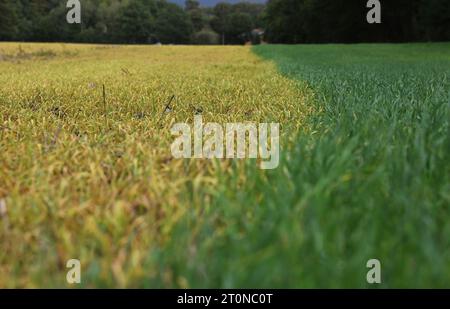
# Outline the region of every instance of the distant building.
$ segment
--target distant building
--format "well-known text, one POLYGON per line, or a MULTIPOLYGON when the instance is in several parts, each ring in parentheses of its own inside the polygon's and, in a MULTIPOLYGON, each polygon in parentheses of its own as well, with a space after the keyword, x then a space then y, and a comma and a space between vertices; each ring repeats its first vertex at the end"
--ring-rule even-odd
POLYGON ((246 43, 244 44, 249 45, 258 45, 262 43, 264 43, 264 38, 265 30, 261 28, 256 28, 251 31, 250 32, 241 34, 240 36, 246 43))

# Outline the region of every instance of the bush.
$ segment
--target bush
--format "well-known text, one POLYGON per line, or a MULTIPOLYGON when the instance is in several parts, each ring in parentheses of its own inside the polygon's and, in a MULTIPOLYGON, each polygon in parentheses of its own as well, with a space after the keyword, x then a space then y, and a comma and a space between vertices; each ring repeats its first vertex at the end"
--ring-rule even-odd
POLYGON ((192 42, 193 44, 202 45, 215 45, 219 44, 220 40, 220 38, 219 34, 218 34, 212 30, 208 29, 204 29, 200 31, 193 34, 192 38, 192 42))

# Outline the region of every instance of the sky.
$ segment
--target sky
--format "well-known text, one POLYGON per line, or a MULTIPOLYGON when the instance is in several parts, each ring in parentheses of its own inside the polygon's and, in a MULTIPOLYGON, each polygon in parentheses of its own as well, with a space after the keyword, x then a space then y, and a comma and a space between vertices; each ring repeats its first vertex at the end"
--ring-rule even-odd
MULTIPOLYGON (((220 2, 224 2, 233 3, 244 2, 241 0, 198 0, 202 6, 213 6, 216 4, 220 2)), ((180 6, 184 6, 185 0, 170 0, 168 1, 172 2, 182 5, 180 6)), ((264 3, 267 1, 265 0, 246 0, 246 2, 260 3, 264 3)))

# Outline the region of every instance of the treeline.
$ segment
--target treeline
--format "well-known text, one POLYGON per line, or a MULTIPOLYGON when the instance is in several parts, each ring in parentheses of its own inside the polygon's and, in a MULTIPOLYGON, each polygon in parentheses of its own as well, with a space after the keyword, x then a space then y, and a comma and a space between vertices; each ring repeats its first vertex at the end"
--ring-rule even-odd
POLYGON ((265 5, 245 3, 232 4, 220 3, 212 8, 206 8, 200 7, 199 2, 194 0, 187 0, 184 8, 164 0, 81 0, 81 24, 69 24, 66 19, 67 10, 65 0, 0 0, 0 40, 21 41, 105 43, 135 43, 144 44, 153 43, 174 44, 240 44, 253 39, 252 30, 263 26, 261 17, 265 5))
POLYGON ((380 0, 381 6, 381 24, 369 24, 366 19, 369 8, 366 7, 368 0, 269 0, 265 14, 266 28, 266 39, 274 43, 343 43, 366 42, 398 42, 421 41, 450 41, 450 0, 380 0))
POLYGON ((221 3, 211 8, 200 7, 199 2, 195 0, 186 0, 184 8, 164 0, 82 0, 82 24, 68 24, 66 20, 66 0, 0 0, 0 40, 23 41, 107 43, 136 43, 143 44, 160 42, 164 44, 242 44, 249 41, 259 43, 265 30, 264 40, 273 43, 335 43, 376 42, 450 41, 450 0, 381 0, 381 24, 369 24, 366 19, 369 10, 366 6, 368 0, 268 0, 267 5, 246 3, 231 4, 221 3))

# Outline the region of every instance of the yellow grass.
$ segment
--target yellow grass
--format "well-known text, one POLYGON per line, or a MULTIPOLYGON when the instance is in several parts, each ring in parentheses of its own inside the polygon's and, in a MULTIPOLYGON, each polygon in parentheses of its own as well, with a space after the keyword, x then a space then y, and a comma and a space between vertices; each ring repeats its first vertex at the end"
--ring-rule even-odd
MULTIPOLYGON (((293 132, 307 113, 305 106, 306 91, 277 73, 274 65, 254 56, 248 47, 113 46, 1 43, 0 48, 0 200, 4 209, 0 214, 0 287, 66 287, 66 261, 73 258, 80 259, 83 267, 96 281, 84 281, 83 286, 102 286, 131 287, 143 277, 150 278, 159 272, 157 265, 149 265, 146 261, 153 248, 171 240, 167 235, 186 212, 208 207, 208 198, 195 196, 196 190, 204 185, 213 188, 217 181, 215 169, 230 173, 230 161, 217 163, 201 160, 174 160, 170 153, 170 126, 176 122, 192 122, 195 108, 202 108, 205 122, 278 121, 282 126, 282 133, 293 132), (173 112, 163 113, 165 105, 174 94, 173 112), (106 87, 106 108, 103 103, 102 85, 106 87), (191 199, 183 198, 191 193, 191 199)), ((181 278, 172 278, 169 271, 166 277, 168 287, 175 280, 182 286, 190 285, 181 278)))

